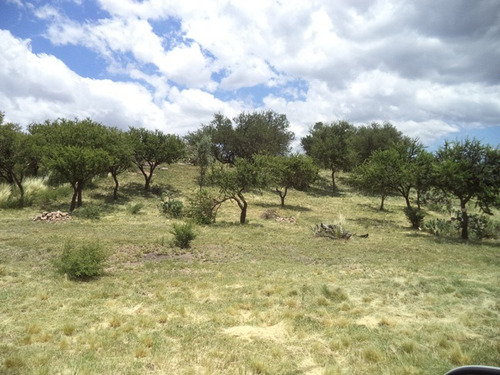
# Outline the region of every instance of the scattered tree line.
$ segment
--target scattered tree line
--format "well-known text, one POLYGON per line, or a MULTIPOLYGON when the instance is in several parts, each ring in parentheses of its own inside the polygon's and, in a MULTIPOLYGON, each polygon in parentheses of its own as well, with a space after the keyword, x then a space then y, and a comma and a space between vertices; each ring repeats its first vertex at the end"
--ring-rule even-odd
POLYGON ((144 178, 144 190, 149 191, 155 169, 160 165, 186 160, 200 167, 198 182, 200 189, 199 198, 211 204, 212 211, 228 200, 236 202, 240 209, 240 223, 245 223, 248 208, 247 193, 253 189, 272 188, 279 196, 281 206, 285 206, 285 200, 290 189, 305 190, 315 181, 320 167, 329 170, 331 174, 332 193, 337 190, 336 175, 339 171, 350 171, 349 183, 363 192, 381 196, 380 210, 384 210, 386 196, 398 194, 406 200, 405 213, 416 229, 420 226, 425 214, 422 209, 427 192, 444 196, 452 196, 459 200, 461 210, 460 221, 462 238, 467 239, 469 223, 468 204, 473 200, 484 214, 492 214, 491 207, 500 207, 500 150, 471 139, 447 143, 434 154, 427 152, 419 140, 406 137, 389 123, 357 127, 345 121, 315 124, 300 142, 306 154, 292 154, 290 146, 295 137, 286 116, 272 111, 242 113, 232 120, 219 113, 215 114, 212 121, 184 137, 143 128, 131 128, 127 131, 105 126, 90 119, 78 120, 61 119, 30 124, 25 132, 18 124, 4 123, 4 114, 0 112, 0 179, 19 192, 19 205, 24 205, 23 179, 27 176, 48 175, 51 183, 68 183, 73 189, 69 212, 82 206, 82 193, 95 177, 110 174, 115 182, 113 197, 118 200, 119 174, 133 167, 139 168, 144 178), (219 193, 217 197, 207 198, 204 186, 216 187, 219 193))

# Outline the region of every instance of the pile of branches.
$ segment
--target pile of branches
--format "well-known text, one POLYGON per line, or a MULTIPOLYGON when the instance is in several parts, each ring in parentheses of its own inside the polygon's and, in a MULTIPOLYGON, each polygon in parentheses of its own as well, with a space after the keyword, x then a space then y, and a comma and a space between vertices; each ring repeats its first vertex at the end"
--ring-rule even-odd
POLYGON ((33 218, 33 221, 55 222, 70 220, 71 216, 67 213, 65 212, 58 211, 54 212, 44 212, 41 214, 33 218))
POLYGON ((273 210, 267 210, 263 213, 262 213, 261 217, 266 220, 273 219, 277 222, 284 223, 295 223, 296 221, 297 220, 293 217, 283 217, 279 215, 277 211, 273 210))
POLYGON ((333 225, 331 224, 325 224, 321 223, 315 225, 313 229, 316 237, 325 237, 333 239, 348 239, 352 237, 352 234, 344 229, 340 224, 333 225))

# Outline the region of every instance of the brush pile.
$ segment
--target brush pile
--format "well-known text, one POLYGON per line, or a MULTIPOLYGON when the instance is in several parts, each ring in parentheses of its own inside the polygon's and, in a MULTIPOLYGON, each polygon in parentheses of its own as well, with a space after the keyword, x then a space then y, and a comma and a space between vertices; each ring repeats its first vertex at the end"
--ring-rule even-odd
POLYGON ((295 223, 296 219, 293 217, 283 217, 279 215, 277 211, 273 210, 266 210, 261 216, 262 218, 266 220, 273 219, 277 222, 284 223, 295 223))
POLYGON ((325 224, 321 223, 315 225, 313 229, 314 233, 316 237, 325 237, 333 239, 348 239, 352 237, 352 234, 344 229, 342 225, 338 224, 334 225, 330 224, 325 224))
POLYGON ((56 222, 64 221, 68 220, 71 220, 71 216, 67 213, 65 212, 57 211, 55 212, 44 212, 41 214, 33 218, 33 221, 56 222))

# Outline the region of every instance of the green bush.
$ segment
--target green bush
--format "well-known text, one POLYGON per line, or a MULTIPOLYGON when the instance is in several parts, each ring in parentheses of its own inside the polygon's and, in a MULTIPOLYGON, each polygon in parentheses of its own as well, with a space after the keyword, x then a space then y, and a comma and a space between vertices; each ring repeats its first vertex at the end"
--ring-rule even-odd
POLYGON ((214 206, 214 200, 212 196, 205 190, 199 190, 194 197, 189 199, 189 204, 187 209, 186 216, 194 220, 197 224, 204 225, 208 225, 215 222, 216 218, 216 210, 214 206))
POLYGON ((63 251, 60 257, 56 262, 56 267, 59 272, 67 275, 69 279, 76 280, 88 280, 102 275, 104 271, 104 263, 108 257, 102 246, 98 243, 94 243, 84 244, 77 246, 68 242, 64 246, 63 251))
POLYGON ((174 218, 178 218, 182 217, 184 207, 182 201, 174 199, 173 199, 169 196, 162 196, 161 201, 159 205, 159 209, 161 213, 165 214, 166 216, 174 218))
POLYGON ((456 236, 458 232, 456 226, 449 220, 441 219, 434 219, 427 221, 424 225, 424 229, 428 232, 436 236, 456 236))
POLYGON ((419 209, 405 207, 404 211, 407 218, 410 222, 411 223, 413 228, 417 229, 421 227, 424 221, 426 214, 423 210, 419 209))
POLYGON ((131 214, 132 215, 138 215, 144 206, 144 204, 139 202, 139 203, 132 204, 128 206, 127 207, 127 212, 131 214))
POLYGON ((173 224, 173 228, 172 228, 171 232, 174 236, 173 244, 178 247, 182 249, 188 248, 190 247, 190 243, 196 236, 193 231, 191 223, 185 223, 183 224, 173 224))
POLYGON ((86 206, 78 208, 73 214, 79 218, 96 220, 100 219, 101 213, 102 211, 100 207, 91 205, 90 206, 86 206))

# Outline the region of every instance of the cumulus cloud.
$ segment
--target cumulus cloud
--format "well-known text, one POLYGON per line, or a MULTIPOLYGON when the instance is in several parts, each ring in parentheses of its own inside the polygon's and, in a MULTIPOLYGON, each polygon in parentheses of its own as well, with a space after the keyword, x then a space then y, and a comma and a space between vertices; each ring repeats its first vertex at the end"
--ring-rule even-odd
POLYGON ((416 135, 426 142, 477 127, 499 126, 500 110, 500 77, 497 64, 500 58, 500 8, 496 0, 457 0, 406 2, 387 0, 328 0, 300 1, 235 0, 230 2, 207 0, 202 2, 147 0, 97 0, 99 16, 80 19, 72 13, 65 13, 63 2, 53 1, 41 6, 33 2, 34 15, 45 24, 45 37, 56 47, 72 46, 93 51, 106 65, 106 70, 86 80, 73 72, 52 54, 32 54, 28 41, 4 33, 1 42, 6 45, 1 61, 0 104, 8 116, 36 116, 29 106, 36 102, 40 110, 72 115, 93 114, 107 121, 141 123, 153 127, 177 127, 181 133, 193 130, 219 110, 231 117, 243 110, 271 109, 287 114, 298 139, 317 121, 347 120, 357 124, 389 121, 411 136, 416 135))

